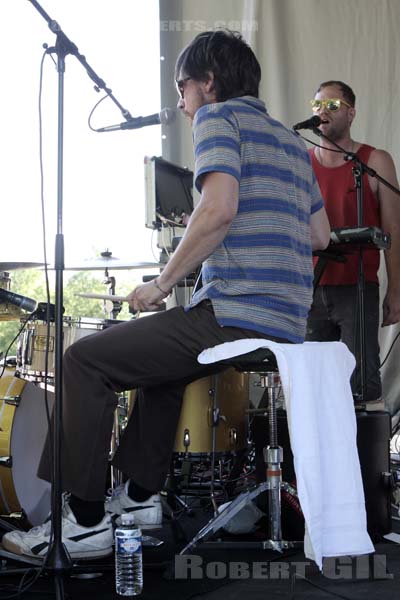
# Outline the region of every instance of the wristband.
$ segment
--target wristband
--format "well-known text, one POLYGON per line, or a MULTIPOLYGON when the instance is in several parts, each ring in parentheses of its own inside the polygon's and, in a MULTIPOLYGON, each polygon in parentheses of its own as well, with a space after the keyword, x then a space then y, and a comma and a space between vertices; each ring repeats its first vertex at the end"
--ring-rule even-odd
POLYGON ((159 285, 157 281, 158 278, 154 278, 156 279, 153 279, 154 284, 160 292, 167 296, 171 293, 170 292, 164 291, 159 285))

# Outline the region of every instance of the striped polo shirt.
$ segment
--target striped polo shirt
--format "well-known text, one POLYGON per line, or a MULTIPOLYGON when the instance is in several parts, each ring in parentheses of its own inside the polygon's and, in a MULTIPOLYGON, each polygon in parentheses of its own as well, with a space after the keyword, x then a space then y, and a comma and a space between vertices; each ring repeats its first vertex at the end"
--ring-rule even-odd
POLYGON ((320 191, 311 167, 307 148, 297 135, 269 116, 262 101, 248 95, 223 102, 203 106, 196 113, 193 124, 195 160, 195 185, 200 192, 202 177, 207 172, 221 172, 230 174, 239 181, 239 202, 238 211, 224 240, 202 265, 202 288, 194 295, 189 308, 206 299, 211 300, 217 321, 221 325, 245 328, 298 343, 304 340, 307 316, 312 300, 313 267, 310 234, 310 215, 324 207, 320 191))

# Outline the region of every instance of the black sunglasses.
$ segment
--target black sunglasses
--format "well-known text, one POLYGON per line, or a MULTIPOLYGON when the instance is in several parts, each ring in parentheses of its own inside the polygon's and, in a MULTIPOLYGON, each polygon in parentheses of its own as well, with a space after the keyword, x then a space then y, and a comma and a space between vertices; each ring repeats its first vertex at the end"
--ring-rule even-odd
POLYGON ((192 79, 190 76, 189 76, 182 79, 178 80, 175 81, 176 87, 178 93, 182 100, 184 97, 184 87, 185 82, 192 79))

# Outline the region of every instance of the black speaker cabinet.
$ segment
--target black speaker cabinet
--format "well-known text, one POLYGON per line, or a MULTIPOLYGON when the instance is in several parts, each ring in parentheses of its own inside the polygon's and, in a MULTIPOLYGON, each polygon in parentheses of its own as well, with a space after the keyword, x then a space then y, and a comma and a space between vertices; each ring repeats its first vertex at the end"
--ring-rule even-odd
MULTIPOLYGON (((374 542, 379 541, 381 537, 391 531, 391 508, 390 489, 388 484, 387 475, 390 471, 390 446, 391 424, 390 414, 384 411, 366 412, 357 410, 357 443, 366 503, 367 523, 368 531, 374 542)), ((252 421, 250 429, 255 448, 257 482, 265 481, 265 469, 262 450, 268 443, 268 418, 263 416, 255 416, 252 421)), ((289 483, 295 482, 295 476, 293 462, 293 457, 290 447, 286 411, 278 411, 277 421, 278 425, 278 443, 283 449, 284 460, 282 467, 283 480, 289 483)), ((302 538, 304 534, 304 522, 295 507, 286 501, 283 496, 282 501, 282 531, 284 539, 293 540, 302 538)))

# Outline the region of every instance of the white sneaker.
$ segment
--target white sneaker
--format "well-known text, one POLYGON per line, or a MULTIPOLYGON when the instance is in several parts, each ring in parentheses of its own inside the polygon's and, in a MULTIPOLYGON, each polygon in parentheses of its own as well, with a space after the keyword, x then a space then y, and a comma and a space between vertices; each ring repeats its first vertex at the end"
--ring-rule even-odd
POLYGON ((120 486, 115 489, 111 498, 105 502, 105 512, 114 515, 120 515, 124 513, 133 513, 135 518, 135 524, 141 528, 146 530, 160 528, 162 524, 162 511, 161 500, 159 494, 154 494, 147 500, 143 502, 137 502, 130 498, 128 494, 128 490, 129 480, 124 485, 120 486))
MULTIPOLYGON (((65 503, 62 514, 62 541, 72 558, 79 559, 103 557, 111 553, 113 542, 113 529, 110 516, 106 514, 102 521, 98 525, 91 527, 85 527, 78 524, 75 517, 68 504, 65 503)), ((2 546, 10 552, 20 555, 39 557, 44 557, 48 550, 52 523, 48 521, 42 525, 35 527, 27 532, 16 530, 5 534, 2 539, 2 546)))

